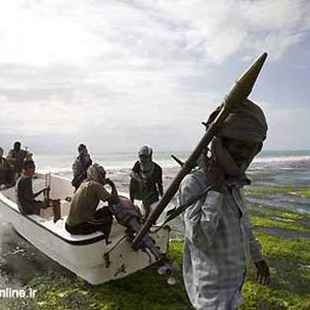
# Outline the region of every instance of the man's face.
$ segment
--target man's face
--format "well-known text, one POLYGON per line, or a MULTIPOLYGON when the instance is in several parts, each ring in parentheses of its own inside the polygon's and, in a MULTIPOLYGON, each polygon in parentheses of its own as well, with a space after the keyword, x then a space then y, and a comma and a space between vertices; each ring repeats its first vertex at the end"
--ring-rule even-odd
POLYGON ((85 156, 88 152, 87 148, 83 148, 83 149, 79 151, 81 152, 79 152, 81 156, 85 156))
POLYGON ((105 184, 106 178, 106 172, 103 168, 99 168, 101 169, 98 169, 98 173, 99 181, 100 183, 105 184))
POLYGON ((20 143, 15 143, 13 148, 14 148, 15 151, 19 151, 21 148, 21 147, 20 143))
POLYGON ((243 167, 241 166, 246 165, 246 169, 247 167, 255 155, 260 151, 262 147, 262 143, 243 141, 236 140, 230 139, 224 139, 223 141, 228 151, 233 158, 235 162, 238 167, 243 167))
POLYGON ((35 167, 27 167, 25 171, 26 175, 29 176, 33 176, 35 173, 35 167))
POLYGON ((141 155, 140 157, 139 155, 140 162, 143 163, 147 163, 151 162, 151 157, 143 155, 141 155))

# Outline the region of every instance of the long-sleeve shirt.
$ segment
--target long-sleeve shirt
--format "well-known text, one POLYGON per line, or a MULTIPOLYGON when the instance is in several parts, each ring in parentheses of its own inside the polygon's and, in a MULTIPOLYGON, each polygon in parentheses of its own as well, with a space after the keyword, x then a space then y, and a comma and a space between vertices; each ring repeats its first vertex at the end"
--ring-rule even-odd
MULTIPOLYGON (((261 260, 259 243, 254 238, 249 222, 248 212, 240 188, 227 186, 224 193, 209 191, 207 195, 194 203, 187 209, 184 216, 185 228, 185 235, 183 271, 185 285, 189 298, 196 309, 226 309, 239 302, 241 298, 239 290, 243 281, 250 254, 255 262, 261 260)), ((208 186, 207 177, 201 170, 195 170, 184 179, 179 189, 179 203, 182 204, 203 191, 208 186)))
POLYGON ((24 214, 32 214, 34 213, 35 203, 35 194, 33 193, 32 184, 32 176, 28 176, 24 175, 18 178, 15 186, 17 199, 18 207, 21 213, 24 214))
POLYGON ((142 181, 142 172, 141 165, 140 161, 137 161, 132 169, 133 174, 138 175, 141 181, 136 180, 133 176, 131 179, 130 190, 130 194, 131 198, 141 200, 150 204, 151 204, 159 200, 159 195, 162 196, 163 194, 163 186, 162 173, 162 169, 157 163, 153 162, 153 171, 147 178, 147 179, 142 181))
POLYGON ((23 168, 24 161, 27 159, 32 159, 32 156, 26 150, 22 150, 16 151, 13 149, 11 149, 8 154, 6 159, 10 165, 13 165, 14 171, 15 173, 19 173, 20 174, 22 172, 23 168))
POLYGON ((80 154, 75 160, 72 166, 73 176, 72 185, 77 189, 81 184, 87 177, 87 169, 92 165, 92 161, 88 153, 84 156, 80 156, 80 154))

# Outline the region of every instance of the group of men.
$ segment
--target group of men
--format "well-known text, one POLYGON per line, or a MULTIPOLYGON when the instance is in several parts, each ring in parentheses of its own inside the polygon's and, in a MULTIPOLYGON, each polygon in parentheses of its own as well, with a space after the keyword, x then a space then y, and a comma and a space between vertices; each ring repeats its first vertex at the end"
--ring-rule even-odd
MULTIPOLYGON (((180 186, 178 196, 180 206, 194 200, 184 213, 185 232, 184 239, 183 272, 186 291, 194 309, 223 310, 236 309, 241 300, 241 289, 244 282, 249 258, 253 260, 257 269, 257 278, 260 283, 267 284, 269 280, 269 268, 261 253, 261 245, 254 237, 250 226, 248 210, 245 204, 242 191, 243 187, 251 183, 245 173, 253 159, 260 151, 266 137, 267 125, 264 114, 260 107, 247 99, 236 112, 230 114, 222 128, 213 139, 211 145, 211 155, 207 144, 198 161, 198 167, 185 177, 180 186), (205 195, 199 195, 205 191, 205 195), (210 189, 207 193, 206 188, 210 189)), ((88 234, 99 230, 105 234, 107 244, 112 221, 111 205, 121 204, 115 184, 106 177, 106 172, 102 166, 93 163, 85 145, 81 144, 78 148, 79 154, 73 165, 73 176, 72 184, 75 190, 66 224, 66 230, 72 234, 88 234), (100 200, 108 202, 109 206, 96 210, 100 200), (112 188, 110 192, 103 187, 107 184, 112 188)), ((163 195, 162 168, 152 160, 152 149, 145 144, 139 151, 139 159, 132 168, 129 190, 132 204, 137 199, 142 200, 145 220, 149 215, 151 205, 163 195)), ((211 114, 206 126, 210 125, 220 111, 220 107, 211 114)), ((31 175, 35 169, 28 166, 25 172, 31 175)))
POLYGON ((0 185, 8 187, 13 186, 18 178, 22 173, 25 163, 32 160, 32 154, 26 149, 21 149, 21 143, 17 141, 14 143, 13 147, 9 152, 6 158, 4 156, 4 151, 0 146, 0 185))
MULTIPOLYGON (((236 309, 241 301, 241 290, 244 282, 249 259, 252 258, 257 270, 257 281, 262 284, 268 284, 270 276, 268 266, 261 254, 261 246, 258 240, 254 237, 250 224, 248 211, 243 196, 243 187, 250 184, 245 172, 254 158, 260 151, 266 137, 267 125, 264 114, 260 107, 251 101, 247 99, 236 112, 229 115, 222 128, 211 142, 211 157, 209 148, 207 144, 198 161, 198 167, 185 177, 180 186, 178 196, 179 204, 183 205, 199 196, 186 210, 184 216, 185 230, 183 264, 184 282, 188 296, 195 309, 225 310, 236 309), (199 195, 207 188, 211 189, 203 196, 199 195)), ((151 204, 159 200, 159 196, 163 196, 162 175, 162 168, 152 161, 152 149, 144 145, 139 152, 139 159, 132 168, 130 184, 130 198, 133 203, 137 199, 142 199, 146 218, 149 216, 151 204)), ((88 181, 81 184, 82 190, 77 190, 74 200, 81 195, 83 190, 91 185, 91 179, 88 175, 88 181)), ((113 192, 117 198, 115 184, 109 184, 113 187, 110 195, 102 191, 102 200, 110 200, 113 192)), ((220 106, 210 116, 206 126, 208 127, 220 112, 220 106)), ((111 222, 112 214, 106 222, 111 222)), ((72 217, 69 213, 69 223, 72 217)))
MULTIPOLYGON (((66 224, 66 229, 72 234, 88 234, 97 231, 101 231, 105 234, 107 243, 112 223, 112 217, 111 206, 121 204, 116 187, 113 181, 106 177, 106 172, 103 167, 97 164, 93 164, 89 154, 87 148, 84 144, 80 144, 78 148, 79 154, 72 166, 73 172, 73 179, 71 183, 75 188, 75 190, 66 224), (108 206, 96 210, 100 200, 108 202, 108 206), (112 188, 110 194, 103 186, 107 184, 112 188)), ((130 191, 130 198, 132 205, 136 199, 141 200, 144 211, 144 216, 145 220, 149 216, 151 205, 159 200, 159 197, 163 195, 163 190, 162 171, 161 167, 152 160, 152 150, 149 146, 145 145, 138 151, 139 159, 135 164, 131 172, 130 191)))
POLYGON ((49 191, 48 187, 44 188, 36 193, 33 192, 32 183, 32 178, 35 173, 35 164, 33 160, 32 155, 27 149, 22 149, 19 140, 13 143, 13 148, 9 152, 6 158, 3 155, 3 150, 0 146, 0 186, 3 188, 11 187, 15 185, 16 189, 17 202, 20 212, 25 215, 40 214, 40 211, 43 206, 42 201, 34 199, 41 194, 49 191))

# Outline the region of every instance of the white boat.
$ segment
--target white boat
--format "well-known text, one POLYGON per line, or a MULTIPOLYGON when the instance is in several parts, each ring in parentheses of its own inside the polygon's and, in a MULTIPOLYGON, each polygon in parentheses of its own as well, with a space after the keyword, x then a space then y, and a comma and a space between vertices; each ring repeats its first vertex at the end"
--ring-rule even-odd
MULTIPOLYGON (((106 245, 103 234, 98 232, 87 235, 71 235, 65 228, 65 222, 69 211, 70 203, 67 198, 73 196, 73 188, 69 180, 59 176, 51 175, 50 180, 50 199, 60 199, 61 218, 55 222, 52 212, 41 212, 41 215, 31 215, 25 216, 21 214, 16 203, 15 187, 0 190, 0 211, 6 221, 10 222, 17 232, 28 241, 46 255, 84 279, 94 285, 121 278, 129 275, 148 266, 156 261, 154 255, 148 255, 140 250, 134 251, 125 233, 125 227, 121 226, 115 219, 113 222, 111 232, 109 239, 111 243, 106 245)), ((149 233, 156 243, 162 253, 166 253, 168 246, 170 228, 166 226, 155 233, 149 233)), ((45 180, 44 175, 37 174, 33 180, 33 187, 35 192, 43 188, 45 180)))

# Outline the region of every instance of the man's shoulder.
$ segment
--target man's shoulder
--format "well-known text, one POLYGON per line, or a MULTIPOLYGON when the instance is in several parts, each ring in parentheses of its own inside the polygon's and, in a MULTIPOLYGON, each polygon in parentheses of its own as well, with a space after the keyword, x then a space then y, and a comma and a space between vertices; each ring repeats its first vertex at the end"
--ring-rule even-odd
POLYGON ((195 169, 185 176, 184 180, 192 181, 207 182, 207 178, 206 174, 201 170, 203 169, 195 169))
POLYGON ((134 172, 139 172, 141 169, 140 161, 136 161, 132 169, 134 172))
POLYGON ((81 160, 79 156, 77 156, 74 161, 74 164, 81 163, 81 160))
POLYGON ((105 199, 109 198, 111 194, 107 191, 101 183, 91 180, 92 181, 87 181, 89 190, 93 193, 97 195, 101 198, 99 199, 105 199))
POLYGON ((83 181, 82 185, 89 187, 97 187, 102 186, 101 183, 97 182, 98 181, 90 180, 87 179, 83 181))
POLYGON ((23 175, 21 175, 17 180, 17 182, 24 181, 29 181, 33 178, 31 176, 23 175))
POLYGON ((202 188, 202 189, 206 187, 208 183, 207 182, 207 178, 204 172, 200 169, 195 169, 187 175, 186 175, 181 184, 181 187, 198 188, 196 189, 202 188))
POLYGON ((102 190, 102 188, 105 192, 106 190, 103 185, 99 182, 92 180, 87 180, 85 181, 84 181, 89 188, 92 188, 98 190, 102 190))
POLYGON ((23 175, 19 177, 16 182, 16 187, 18 188, 25 185, 26 184, 30 183, 32 182, 32 178, 31 176, 23 175))
POLYGON ((21 149, 17 152, 13 150, 13 153, 12 153, 14 157, 17 157, 19 159, 26 157, 27 153, 27 151, 23 149, 21 149))
POLYGON ((10 149, 8 153, 7 157, 15 155, 13 154, 16 152, 12 149, 10 149))
POLYGON ((155 162, 153 162, 153 163, 155 167, 155 169, 159 170, 160 172, 162 170, 161 166, 155 162))
POLYGON ((2 157, 2 163, 4 166, 8 164, 8 163, 6 158, 2 157))

